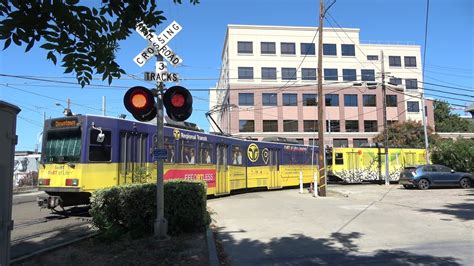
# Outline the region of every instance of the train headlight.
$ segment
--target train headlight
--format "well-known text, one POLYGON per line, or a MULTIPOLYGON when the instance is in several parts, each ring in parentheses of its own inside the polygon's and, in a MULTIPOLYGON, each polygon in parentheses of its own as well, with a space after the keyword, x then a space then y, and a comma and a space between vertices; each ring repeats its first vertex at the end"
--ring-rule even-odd
POLYGON ((78 179, 66 179, 66 186, 78 186, 78 179))

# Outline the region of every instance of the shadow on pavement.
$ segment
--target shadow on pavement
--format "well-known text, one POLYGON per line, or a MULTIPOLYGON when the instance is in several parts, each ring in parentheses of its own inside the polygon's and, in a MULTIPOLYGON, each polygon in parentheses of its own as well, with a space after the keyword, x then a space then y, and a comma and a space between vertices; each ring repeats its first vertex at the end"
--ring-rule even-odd
POLYGON ((347 233, 333 233, 330 238, 313 239, 300 234, 296 234, 291 237, 273 238, 267 243, 256 240, 244 239, 238 242, 230 234, 239 232, 226 232, 224 227, 216 228, 218 240, 224 250, 225 256, 225 261, 220 262, 226 265, 326 265, 381 265, 379 264, 390 265, 461 265, 454 257, 438 257, 427 255, 416 254, 408 251, 396 250, 379 250, 369 253, 359 253, 358 247, 353 241, 359 238, 363 235, 357 232, 347 233))
POLYGON ((459 203, 451 204, 447 204, 442 207, 444 208, 436 209, 422 209, 419 211, 424 212, 429 212, 440 213, 449 215, 454 216, 459 219, 467 221, 472 220, 474 220, 474 203, 472 203, 474 199, 470 199, 467 201, 472 201, 470 202, 459 203))

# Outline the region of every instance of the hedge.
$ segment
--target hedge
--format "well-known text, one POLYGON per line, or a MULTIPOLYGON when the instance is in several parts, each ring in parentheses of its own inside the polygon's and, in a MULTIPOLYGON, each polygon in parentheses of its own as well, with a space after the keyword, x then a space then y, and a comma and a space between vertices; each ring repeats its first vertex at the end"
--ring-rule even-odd
MULTIPOLYGON (((137 237, 147 235, 152 233, 154 228, 154 222, 156 218, 156 184, 132 184, 98 190, 93 193, 91 199, 91 206, 90 213, 92 217, 93 225, 106 235, 113 237, 128 233, 132 236, 137 237)), ((186 233, 203 231, 210 224, 210 216, 207 210, 206 183, 202 181, 186 180, 175 180, 164 183, 164 215, 168 222, 168 234, 175 235, 182 233, 186 233)))

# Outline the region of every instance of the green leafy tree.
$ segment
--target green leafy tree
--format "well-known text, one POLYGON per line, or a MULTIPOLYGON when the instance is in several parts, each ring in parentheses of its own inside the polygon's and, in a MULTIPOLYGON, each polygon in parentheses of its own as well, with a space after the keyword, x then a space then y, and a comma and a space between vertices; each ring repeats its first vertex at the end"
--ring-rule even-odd
POLYGON ((474 123, 467 120, 461 118, 456 114, 452 112, 448 103, 444 101, 434 101, 434 108, 435 128, 437 132, 474 132, 474 123))
MULTIPOLYGON (((149 27, 153 28, 166 20, 162 11, 158 10, 157 0, 101 0, 100 6, 86 5, 80 5, 78 0, 45 1, 29 0, 0 0, 0 39, 4 41, 4 49, 6 49, 13 43, 19 46, 26 44, 25 52, 27 52, 39 42, 41 48, 48 51, 46 58, 56 64, 59 57, 65 73, 75 73, 79 84, 83 87, 90 82, 94 73, 101 74, 103 80, 107 79, 110 84, 114 78, 120 78, 125 72, 116 61, 115 53, 119 48, 119 41, 124 40, 134 31, 136 23, 144 21, 149 27)), ((200 0, 190 0, 192 4, 197 4, 200 0)), ((181 4, 181 0, 173 0, 174 3, 181 4)))
POLYGON ((443 140, 436 143, 432 150, 431 159, 433 163, 438 164, 442 164, 452 168, 457 171, 461 171, 474 173, 474 140, 470 139, 459 139, 455 140, 447 139, 448 140, 443 140))
MULTIPOLYGON (((411 121, 406 121, 403 123, 395 122, 389 126, 388 131, 388 140, 389 146, 395 147, 408 148, 425 148, 423 125, 419 122, 411 121)), ((430 145, 437 141, 439 138, 435 133, 434 135, 431 127, 427 127, 428 133, 428 138, 430 145)), ((384 142, 384 135, 382 131, 381 133, 374 137, 373 142, 382 143, 384 142)))

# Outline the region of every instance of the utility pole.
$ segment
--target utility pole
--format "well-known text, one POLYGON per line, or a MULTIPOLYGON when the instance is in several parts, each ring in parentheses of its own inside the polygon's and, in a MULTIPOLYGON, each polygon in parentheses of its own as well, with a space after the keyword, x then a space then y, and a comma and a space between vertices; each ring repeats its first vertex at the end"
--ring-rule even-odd
MULTIPOLYGON (((162 239, 167 238, 167 233, 168 225, 167 221, 164 216, 164 171, 163 160, 157 160, 157 214, 156 219, 154 225, 154 234, 155 238, 162 239)), ((157 117, 157 132, 154 145, 156 149, 160 150, 164 150, 164 125, 163 120, 164 116, 163 109, 163 104, 164 84, 161 80, 157 85, 157 117)), ((161 71, 158 66, 164 64, 162 54, 156 55, 157 61, 156 68, 156 72, 161 71)))
POLYGON ((318 110, 318 127, 319 149, 318 171, 319 173, 318 186, 314 190, 318 189, 318 196, 326 196, 326 187, 325 164, 324 160, 325 156, 324 135, 324 98, 322 84, 322 72, 323 40, 323 30, 324 8, 324 4, 323 0, 320 0, 320 8, 319 25, 318 32, 319 30, 318 47, 318 110))
POLYGON ((102 99, 102 115, 105 116, 106 116, 106 96, 103 96, 102 99))
POLYGON ((390 184, 389 167, 389 163, 388 142, 388 133, 387 120, 386 91, 385 79, 384 64, 384 54, 382 49, 381 54, 381 62, 382 66, 381 68, 382 82, 383 104, 383 109, 384 139, 385 163, 385 185, 389 185, 390 184))
POLYGON ((70 103, 70 98, 68 98, 67 101, 67 109, 70 110, 72 109, 70 109, 71 101, 70 103))

